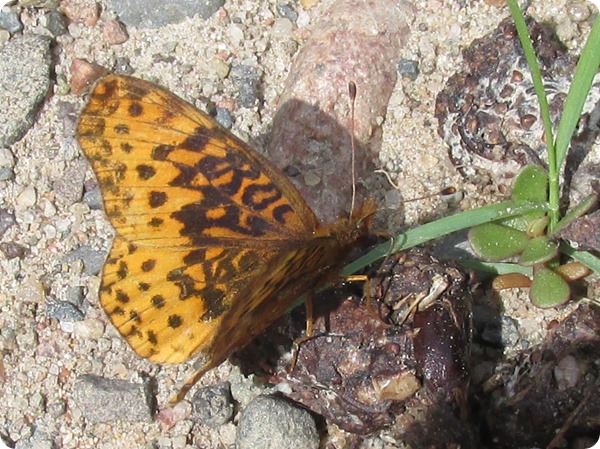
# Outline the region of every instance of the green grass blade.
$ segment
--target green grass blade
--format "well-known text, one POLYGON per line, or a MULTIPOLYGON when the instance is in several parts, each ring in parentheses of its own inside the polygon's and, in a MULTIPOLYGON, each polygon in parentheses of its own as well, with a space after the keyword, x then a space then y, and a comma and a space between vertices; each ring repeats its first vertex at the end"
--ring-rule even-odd
POLYGON ((554 144, 553 128, 546 94, 541 74, 541 72, 523 15, 517 4, 516 0, 508 0, 508 4, 518 33, 531 74, 540 109, 540 113, 543 123, 547 150, 549 183, 548 194, 548 199, 550 206, 548 215, 550 219, 549 228, 552 229, 559 219, 559 171, 554 144))
POLYGON ((381 244, 365 255, 345 267, 342 274, 346 276, 354 273, 388 254, 397 252, 407 249, 450 233, 493 221, 525 214, 536 211, 547 211, 548 207, 547 203, 519 202, 507 201, 459 213, 417 227, 395 237, 392 241, 381 244))
POLYGON ((575 260, 582 263, 595 272, 600 274, 600 259, 591 253, 586 251, 580 251, 576 250, 566 243, 562 242, 559 247, 561 252, 569 256, 575 260))
POLYGON ((507 0, 523 50, 527 62, 530 69, 536 95, 538 99, 546 137, 546 141, 548 146, 549 160, 551 157, 551 148, 549 142, 553 143, 552 125, 547 98, 541 74, 541 72, 524 17, 516 1, 517 0, 507 0))
POLYGON ((556 134, 556 142, 555 146, 557 155, 557 167, 561 167, 564 162, 572 137, 580 117, 594 78, 597 73, 600 66, 600 16, 597 16, 595 20, 577 65, 574 77, 564 104, 564 107, 556 134))
POLYGON ((465 259, 458 261, 460 265, 474 270, 492 274, 495 275, 499 275, 517 273, 525 275, 529 277, 533 277, 533 271, 532 267, 527 267, 519 265, 515 263, 499 262, 484 262, 478 259, 465 259))

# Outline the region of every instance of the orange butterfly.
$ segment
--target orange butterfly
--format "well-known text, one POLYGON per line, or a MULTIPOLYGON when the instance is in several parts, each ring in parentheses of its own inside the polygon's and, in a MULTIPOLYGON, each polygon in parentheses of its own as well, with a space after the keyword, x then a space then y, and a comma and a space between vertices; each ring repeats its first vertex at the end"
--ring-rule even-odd
POLYGON ((199 353, 205 357, 205 363, 184 386, 173 400, 179 401, 203 373, 222 362, 234 351, 244 346, 287 310, 297 298, 335 278, 350 250, 365 241, 375 207, 369 203, 346 219, 323 227, 288 178, 270 162, 205 114, 165 89, 146 81, 126 76, 110 75, 97 84, 80 118, 77 131, 80 145, 91 162, 103 194, 105 210, 117 233, 104 268, 100 293, 101 304, 113 323, 137 354, 156 362, 180 363, 199 353))

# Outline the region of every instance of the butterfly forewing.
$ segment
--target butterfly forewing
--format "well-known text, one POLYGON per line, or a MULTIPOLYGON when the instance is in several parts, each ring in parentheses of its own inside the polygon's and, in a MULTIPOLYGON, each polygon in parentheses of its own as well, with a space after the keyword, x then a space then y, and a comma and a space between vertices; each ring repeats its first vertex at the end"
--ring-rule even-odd
POLYGON ((211 118, 162 88, 138 79, 111 75, 97 85, 81 117, 78 130, 80 143, 92 163, 103 193, 106 212, 120 235, 140 243, 145 240, 156 246, 193 245, 205 237, 284 239, 302 238, 314 230, 318 221, 288 180, 279 176, 271 164, 230 133, 219 126, 211 118))

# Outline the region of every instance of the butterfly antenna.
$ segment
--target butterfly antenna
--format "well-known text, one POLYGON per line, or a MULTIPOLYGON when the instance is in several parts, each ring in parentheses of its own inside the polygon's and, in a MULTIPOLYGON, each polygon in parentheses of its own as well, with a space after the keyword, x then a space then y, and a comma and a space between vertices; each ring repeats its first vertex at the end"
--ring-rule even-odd
POLYGON ((351 219, 354 210, 356 197, 356 185, 355 162, 355 103, 357 91, 356 85, 354 81, 350 81, 348 86, 349 90, 349 94, 351 103, 351 133, 350 137, 351 141, 351 161, 352 183, 352 193, 350 213, 350 217, 351 219))

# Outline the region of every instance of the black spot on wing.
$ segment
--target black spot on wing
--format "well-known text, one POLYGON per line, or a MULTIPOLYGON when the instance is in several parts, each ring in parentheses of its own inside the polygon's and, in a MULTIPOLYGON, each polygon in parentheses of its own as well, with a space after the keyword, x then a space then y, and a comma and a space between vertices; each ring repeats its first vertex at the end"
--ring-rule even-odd
POLYGON ((135 101, 133 101, 130 105, 128 109, 128 112, 131 117, 137 117, 143 114, 143 108, 142 106, 139 102, 135 101))
POLYGON ((151 157, 153 160, 162 161, 167 160, 167 159, 169 155, 175 148, 174 146, 161 144, 153 148, 151 153, 151 157))
POLYGON ((151 178, 156 175, 156 171, 154 167, 146 164, 141 164, 136 167, 136 172, 138 173, 138 177, 142 180, 147 180, 151 178))
POLYGON ((163 205, 167 202, 168 198, 167 194, 165 192, 159 191, 153 191, 149 193, 148 201, 151 208, 157 208, 163 205))
POLYGON ((183 322, 183 320, 180 315, 173 314, 175 315, 170 315, 168 318, 168 324, 171 328, 175 329, 181 326, 183 322))

